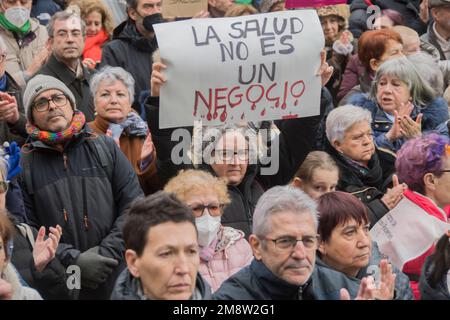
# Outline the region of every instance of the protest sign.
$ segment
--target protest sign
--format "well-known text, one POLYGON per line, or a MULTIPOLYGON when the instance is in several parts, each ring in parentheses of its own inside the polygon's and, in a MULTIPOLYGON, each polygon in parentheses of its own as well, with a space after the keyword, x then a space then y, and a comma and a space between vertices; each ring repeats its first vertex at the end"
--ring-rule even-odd
POLYGON ((393 265, 402 270, 404 264, 409 261, 420 256, 428 250, 446 231, 450 229, 450 224, 444 222, 429 214, 406 197, 405 197, 397 204, 398 205, 376 223, 370 231, 373 240, 377 242, 380 250, 384 255, 388 256, 393 265))
POLYGON ((164 18, 185 17, 192 17, 201 11, 208 11, 208 0, 163 0, 162 3, 162 13, 164 18))
POLYGON ((154 26, 159 46, 161 58, 168 68, 163 71, 168 81, 161 87, 160 98, 160 128, 191 126, 195 120, 201 120, 204 125, 215 125, 232 122, 255 121, 304 117, 318 115, 320 111, 321 78, 317 75, 320 65, 320 52, 324 46, 324 37, 316 10, 297 10, 230 18, 199 19, 159 24, 154 26))
POLYGON ((345 0, 286 0, 285 5, 286 9, 297 8, 309 8, 313 7, 315 8, 324 6, 341 4, 345 4, 348 2, 345 0))

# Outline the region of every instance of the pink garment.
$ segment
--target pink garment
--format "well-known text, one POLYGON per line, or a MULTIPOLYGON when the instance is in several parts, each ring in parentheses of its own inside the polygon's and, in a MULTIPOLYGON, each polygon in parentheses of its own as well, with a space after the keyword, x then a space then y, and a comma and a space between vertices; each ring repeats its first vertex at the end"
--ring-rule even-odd
POLYGON ((216 251, 210 259, 209 261, 201 260, 199 271, 201 275, 210 285, 212 289, 214 293, 226 279, 246 266, 249 265, 253 258, 253 254, 250 245, 244 237, 244 233, 242 231, 229 227, 221 227, 218 236, 216 251))

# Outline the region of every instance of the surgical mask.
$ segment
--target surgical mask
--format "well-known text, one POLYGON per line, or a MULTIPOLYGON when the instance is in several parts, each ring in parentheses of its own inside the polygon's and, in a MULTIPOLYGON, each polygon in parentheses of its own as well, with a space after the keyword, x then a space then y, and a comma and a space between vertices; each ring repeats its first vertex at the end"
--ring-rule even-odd
POLYGON ((154 24, 163 23, 164 21, 161 13, 157 13, 143 17, 143 25, 146 30, 150 32, 154 32, 153 26, 154 24))
POLYGON ((198 232, 198 242, 201 247, 206 247, 210 245, 212 241, 216 238, 221 225, 221 220, 220 216, 214 216, 214 217, 206 213, 201 216, 196 218, 196 225, 198 232))
POLYGON ((20 7, 15 7, 9 8, 5 11, 4 15, 7 20, 12 24, 18 28, 20 28, 29 20, 30 16, 30 10, 24 7, 18 6, 20 7))

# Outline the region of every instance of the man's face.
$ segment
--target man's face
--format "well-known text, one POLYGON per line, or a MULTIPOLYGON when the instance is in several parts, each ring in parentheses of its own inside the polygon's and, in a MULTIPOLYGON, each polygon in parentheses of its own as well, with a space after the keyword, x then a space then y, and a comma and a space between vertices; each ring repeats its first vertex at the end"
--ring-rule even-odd
POLYGON ((443 30, 448 33, 450 33, 450 5, 444 5, 446 6, 435 7, 437 8, 432 8, 432 14, 435 21, 438 26, 443 30))
POLYGON ((138 4, 136 9, 130 8, 128 12, 129 17, 134 21, 135 21, 136 27, 141 34, 145 36, 150 32, 146 30, 143 25, 143 19, 147 16, 158 13, 161 13, 162 4, 162 0, 138 0, 138 4))
POLYGON ((66 20, 56 20, 54 24, 54 32, 50 39, 52 50, 56 57, 61 61, 72 61, 77 59, 81 56, 84 46, 84 36, 82 33, 81 22, 79 18, 75 17, 71 17, 66 20))
POLYGON ((137 256, 135 251, 128 249, 125 254, 128 268, 134 277, 140 278, 145 295, 150 299, 161 300, 188 300, 192 295, 195 289, 197 270, 200 262, 196 229, 192 223, 186 222, 177 223, 171 222, 165 222, 150 228, 147 234, 147 239, 145 248, 141 256, 137 256))
POLYGON ((300 214, 287 211, 283 211, 270 216, 270 222, 271 230, 265 237, 261 239, 255 235, 250 235, 250 243, 252 247, 255 259, 261 260, 268 269, 275 275, 287 282, 291 284, 299 286, 305 284, 312 274, 315 262, 317 243, 317 235, 314 220, 311 214, 307 212, 300 214), (290 247, 284 248, 282 244, 284 239, 291 240, 289 239, 304 240, 309 239, 315 243, 311 246, 306 247, 302 241, 297 241, 294 247, 290 247), (277 240, 278 244, 273 241, 277 240))
POLYGON ((62 91, 55 89, 50 89, 38 95, 34 100, 32 108, 33 108, 32 113, 35 125, 41 130, 53 132, 59 132, 66 129, 70 126, 73 116, 73 110, 68 98, 64 104, 64 96, 62 91), (37 104, 42 106, 41 111, 38 111, 37 104), (44 111, 46 102, 48 104, 48 108, 44 111), (52 98, 52 102, 48 100, 52 98))
POLYGON ((32 6, 32 0, 1 0, 1 3, 0 8, 1 12, 5 12, 6 10, 10 8, 17 7, 21 6, 26 8, 29 10, 31 10, 32 6))

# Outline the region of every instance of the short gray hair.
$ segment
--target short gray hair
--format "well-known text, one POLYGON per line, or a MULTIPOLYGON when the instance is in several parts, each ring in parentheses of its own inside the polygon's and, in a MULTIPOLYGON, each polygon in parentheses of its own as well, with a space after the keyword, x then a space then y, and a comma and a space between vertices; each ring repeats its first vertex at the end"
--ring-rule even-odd
POLYGON ((110 84, 116 81, 121 81, 126 87, 129 94, 130 104, 134 102, 135 85, 135 81, 132 75, 121 67, 116 67, 106 66, 98 71, 100 72, 95 73, 92 77, 90 81, 90 89, 93 96, 95 97, 101 82, 106 81, 110 84))
POLYGON ((81 31, 84 38, 85 35, 86 27, 85 23, 81 17, 80 16, 80 15, 72 11, 57 11, 51 18, 47 25, 48 36, 51 38, 54 37, 54 25, 56 21, 64 21, 68 20, 73 17, 78 18, 80 21, 81 27, 81 31))
POLYGON ((402 81, 407 84, 412 100, 413 104, 417 106, 427 106, 436 96, 435 91, 422 79, 414 64, 405 57, 391 59, 383 63, 377 71, 376 75, 371 87, 370 96, 376 102, 377 88, 378 84, 382 76, 398 77, 402 81))
POLYGON ((318 220, 317 206, 316 202, 305 193, 299 189, 289 185, 285 186, 277 186, 270 189, 261 196, 256 206, 253 217, 253 234, 259 237, 265 236, 271 232, 271 222, 270 217, 278 213, 288 211, 299 215, 310 214, 314 221, 314 227, 317 232, 318 220))
POLYGON ((363 121, 367 121, 370 125, 372 122, 372 118, 371 113, 367 110, 357 106, 351 105, 345 105, 334 109, 330 112, 327 118, 326 123, 326 135, 328 140, 332 145, 335 140, 341 142, 344 138, 345 132, 349 129, 355 124, 363 121))
POLYGON ((434 91, 436 96, 442 96, 444 89, 444 77, 438 63, 434 59, 431 55, 424 52, 420 52, 407 56, 408 60, 415 66, 418 73, 422 78, 430 87, 434 91))

